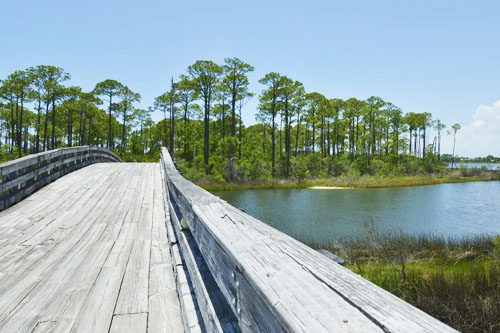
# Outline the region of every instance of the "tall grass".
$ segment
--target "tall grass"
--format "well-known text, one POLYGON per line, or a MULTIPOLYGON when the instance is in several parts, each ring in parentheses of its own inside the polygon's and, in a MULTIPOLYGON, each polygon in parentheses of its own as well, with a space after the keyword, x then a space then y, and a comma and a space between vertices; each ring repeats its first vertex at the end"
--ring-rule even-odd
POLYGON ((203 178, 193 179, 198 185, 209 191, 238 190, 259 189, 297 189, 306 188, 314 186, 324 186, 354 188, 377 188, 392 187, 413 186, 430 185, 446 183, 458 183, 478 181, 485 181, 500 180, 500 171, 478 170, 480 171, 466 171, 454 170, 442 175, 426 176, 371 176, 367 175, 352 177, 345 175, 337 177, 312 179, 268 179, 250 180, 238 182, 233 182, 219 181, 209 178, 203 178))
POLYGON ((339 255, 346 260, 348 268, 410 303, 462 332, 500 332, 500 238, 478 237, 462 240, 423 236, 416 237, 403 235, 382 235, 368 225, 368 235, 362 238, 341 240, 333 244, 310 244, 317 248, 323 248, 339 255))

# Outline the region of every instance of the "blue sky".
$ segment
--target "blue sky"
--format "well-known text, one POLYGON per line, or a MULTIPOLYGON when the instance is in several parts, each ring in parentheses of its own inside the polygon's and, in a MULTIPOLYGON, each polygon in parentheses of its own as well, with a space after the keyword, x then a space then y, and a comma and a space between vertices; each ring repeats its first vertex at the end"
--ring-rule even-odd
MULTIPOLYGON (((377 95, 400 106, 406 112, 429 112, 449 125, 458 121, 464 128, 460 137, 478 135, 476 147, 463 144, 466 140, 457 140, 458 153, 466 155, 500 154, 500 104, 495 104, 500 98, 500 1, 494 1, 276 1, 243 1, 215 0, 211 1, 49 0, 1 0, 0 40, 2 44, 0 55, 0 79, 15 70, 39 64, 51 64, 63 67, 72 74, 72 83, 89 90, 100 80, 112 78, 123 82, 143 96, 142 106, 146 107, 152 104, 153 99, 167 89, 171 76, 176 77, 197 59, 210 59, 221 63, 225 57, 238 57, 255 66, 256 70, 250 77, 253 91, 261 91, 257 80, 270 71, 276 71, 303 82, 307 91, 318 91, 332 98, 367 97, 377 95), (481 138, 487 130, 492 132, 481 138)), ((255 123, 254 112, 257 101, 255 97, 244 110, 245 124, 255 123)), ((443 145, 449 147, 449 137, 443 145)))

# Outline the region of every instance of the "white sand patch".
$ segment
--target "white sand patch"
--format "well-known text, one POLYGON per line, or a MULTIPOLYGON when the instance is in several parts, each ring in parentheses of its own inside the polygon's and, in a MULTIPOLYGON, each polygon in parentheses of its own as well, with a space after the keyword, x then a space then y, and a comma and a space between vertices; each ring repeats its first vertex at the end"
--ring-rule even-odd
POLYGON ((308 189, 321 190, 337 190, 350 189, 349 187, 345 187, 331 186, 313 186, 308 188, 308 189))

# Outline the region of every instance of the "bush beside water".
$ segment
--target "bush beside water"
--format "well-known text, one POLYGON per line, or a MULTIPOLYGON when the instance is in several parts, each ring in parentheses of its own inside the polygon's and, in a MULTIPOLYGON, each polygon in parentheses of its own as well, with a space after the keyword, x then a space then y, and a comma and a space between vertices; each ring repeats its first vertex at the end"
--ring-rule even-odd
POLYGON ((478 237, 464 240, 446 239, 424 236, 417 237, 402 235, 381 235, 369 224, 367 237, 359 239, 342 240, 334 244, 310 244, 315 247, 326 249, 346 259, 346 266, 355 272, 413 305, 462 332, 500 332, 500 238, 478 237))

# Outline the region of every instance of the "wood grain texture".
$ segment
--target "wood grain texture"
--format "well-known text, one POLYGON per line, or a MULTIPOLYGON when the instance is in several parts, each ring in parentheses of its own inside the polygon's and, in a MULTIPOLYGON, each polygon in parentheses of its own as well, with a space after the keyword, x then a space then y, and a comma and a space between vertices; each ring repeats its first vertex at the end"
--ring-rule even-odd
POLYGON ((334 262, 316 251, 233 207, 183 178, 176 169, 167 150, 162 149, 162 166, 165 170, 168 198, 178 206, 182 216, 182 225, 187 225, 202 255, 219 287, 239 322, 241 330, 245 332, 444 332, 455 332, 455 330, 334 262))
POLYGON ((115 315, 112 322, 111 327, 109 332, 114 333, 143 333, 147 331, 147 313, 134 313, 128 314, 115 315))
POLYGON ((0 164, 0 210, 3 210, 20 201, 42 187, 68 173, 94 163, 101 162, 119 162, 122 160, 109 150, 100 147, 82 146, 80 147, 62 148, 27 156, 0 164))
POLYGON ((109 332, 182 332, 183 327, 166 230, 164 201, 159 164, 111 163, 101 163, 88 166, 66 175, 43 188, 19 203, 0 213, 0 332, 109 332))
POLYGON ((51 183, 25 199, 0 213, 0 332, 7 332, 218 332, 454 332, 451 328, 348 270, 316 251, 257 220, 189 182, 179 174, 166 150, 162 150, 161 164, 111 163, 88 164, 114 159, 108 151, 77 147, 53 151, 1 165, 3 204, 11 204, 39 188, 36 182, 51 183))

